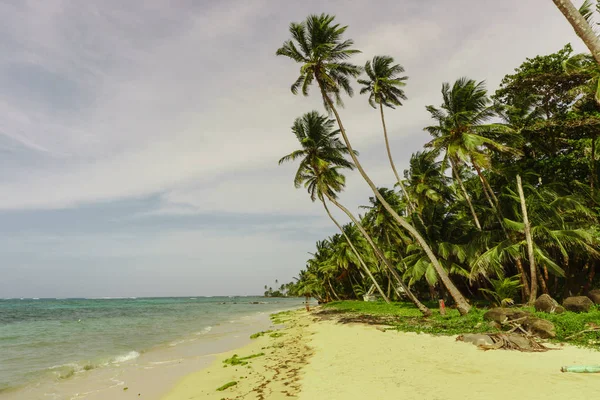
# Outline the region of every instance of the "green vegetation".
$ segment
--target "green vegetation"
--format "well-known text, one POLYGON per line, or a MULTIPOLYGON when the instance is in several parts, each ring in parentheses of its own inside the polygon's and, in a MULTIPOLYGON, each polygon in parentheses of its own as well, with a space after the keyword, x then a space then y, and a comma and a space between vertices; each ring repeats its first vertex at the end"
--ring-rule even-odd
POLYGON ((276 313, 270 315, 270 318, 273 324, 278 325, 284 324, 284 323, 288 321, 294 311, 285 311, 276 313))
POLYGON ((281 332, 275 332, 268 335, 272 338, 278 338, 283 336, 287 333, 281 332))
POLYGON ((227 359, 223 360, 224 367, 229 366, 244 366, 248 364, 248 360, 259 357, 263 356, 266 354, 261 352, 244 357, 240 357, 236 354, 235 354, 231 357, 227 359))
POLYGON ((279 283, 277 279, 275 281, 275 288, 274 290, 272 286, 265 285, 264 288, 265 291, 264 294, 265 297, 287 297, 289 288, 292 284, 288 283, 279 285, 279 283))
MULTIPOLYGON (((328 303, 324 306, 325 310, 330 309, 346 313, 360 315, 367 315, 379 317, 395 317, 382 320, 393 329, 408 332, 449 335, 465 333, 475 333, 495 331, 488 323, 483 320, 483 315, 485 311, 474 307, 467 316, 462 317, 458 311, 453 309, 447 309, 447 314, 443 316, 436 310, 432 310, 432 315, 426 318, 422 317, 417 309, 409 303, 401 302, 388 304, 381 302, 369 302, 344 301, 328 303)), ((434 303, 427 304, 433 308, 434 303)))
MULTIPOLYGON (((360 52, 346 35, 350 28, 337 23, 333 15, 320 14, 290 25, 289 37, 275 53, 300 65, 300 74, 290 87, 293 94, 318 95, 326 113, 311 110, 294 119, 291 131, 298 141, 297 148, 280 159, 279 163, 296 162, 298 167, 293 179, 294 187, 306 189, 311 200, 320 204, 339 232, 319 241, 295 282, 284 285, 286 295, 312 297, 322 303, 363 298, 377 293, 385 302, 408 299, 423 316, 431 316, 421 328, 429 332, 449 332, 472 323, 477 325, 481 312, 470 305, 480 303, 502 305, 531 304, 543 292, 560 301, 568 296, 583 295, 600 286, 600 274, 595 273, 600 257, 600 168, 597 148, 600 140, 600 67, 590 54, 574 54, 569 43, 555 53, 527 58, 490 93, 484 81, 464 76, 442 84, 439 105, 423 105, 432 118, 422 132, 404 132, 429 136, 429 143, 412 155, 403 172, 397 171, 388 134, 402 129, 387 126, 384 111, 398 108, 408 100, 403 90, 411 84, 396 56, 376 55, 363 68, 351 63, 354 55, 360 52), (343 102, 352 96, 355 81, 361 86, 360 93, 369 96, 363 104, 378 109, 381 121, 372 130, 383 131, 382 146, 396 180, 377 188, 361 164, 343 122, 343 102), (346 185, 345 174, 356 168, 374 195, 364 201, 360 214, 348 209, 338 200, 346 185), (431 309, 442 298, 455 309, 442 318, 431 309), (334 207, 351 221, 341 224, 332 213, 334 207), (474 314, 463 321, 454 314, 474 314)), ((593 7, 580 11, 589 20, 593 7)))
POLYGON ((231 381, 227 383, 216 389, 216 391, 223 391, 233 386, 237 385, 238 382, 234 381, 231 381))
POLYGON ((250 334, 250 339, 255 339, 263 336, 268 333, 272 332, 272 330, 266 330, 268 331, 263 331, 255 333, 251 335, 250 334))
MULTIPOLYGON (((579 333, 591 328, 596 324, 596 326, 600 324, 600 308, 596 308, 587 313, 579 313, 567 312, 560 314, 534 313, 536 316, 550 321, 555 325, 556 331, 556 341, 565 342, 580 346, 594 348, 600 351, 600 331, 595 331, 579 333)), ((528 309, 533 312, 533 308, 528 309)))
MULTIPOLYGON (((324 310, 335 311, 352 316, 372 316, 381 318, 381 323, 389 325, 390 329, 408 332, 424 333, 436 335, 452 335, 468 333, 489 333, 499 331, 482 318, 486 310, 474 307, 468 315, 462 317, 457 310, 447 309, 447 315, 441 316, 438 310, 433 310, 431 317, 423 318, 411 303, 403 302, 388 304, 381 302, 340 301, 324 304, 324 310)), ((562 314, 549 314, 535 311, 532 307, 525 307, 521 309, 531 312, 537 317, 551 321, 555 326, 557 335, 554 341, 568 343, 600 350, 600 337, 597 331, 580 333, 600 322, 600 309, 596 308, 588 313, 580 313, 566 312, 562 314)), ((434 303, 427 304, 433 308, 434 303)))

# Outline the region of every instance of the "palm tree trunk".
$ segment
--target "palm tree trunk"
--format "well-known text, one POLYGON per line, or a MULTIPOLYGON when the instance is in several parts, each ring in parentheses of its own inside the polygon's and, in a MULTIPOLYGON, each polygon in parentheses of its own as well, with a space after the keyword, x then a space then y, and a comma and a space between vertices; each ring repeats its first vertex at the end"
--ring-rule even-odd
MULTIPOLYGON (((353 161, 363 178, 370 187, 375 196, 394 219, 398 223, 411 234, 423 249, 427 255, 441 280, 451 294, 461 315, 467 314, 471 307, 462 294, 454 284, 435 256, 431 249, 423 238, 414 227, 407 222, 404 218, 400 217, 379 192, 376 186, 366 173, 353 150, 350 143, 338 112, 330 98, 325 91, 320 80, 317 79, 322 94, 326 103, 334 114, 336 119, 346 146, 353 161)), ((392 273, 396 273, 395 269, 392 273)))
POLYGON ((385 120, 384 115, 383 107, 382 103, 379 103, 380 112, 383 129, 386 148, 389 161, 394 174, 399 185, 406 199, 409 212, 416 212, 416 208, 411 200, 411 199, 403 184, 403 183, 396 169, 391 153, 385 120))
POLYGON ((527 302, 529 298, 530 294, 530 290, 528 281, 527 276, 523 267, 522 261, 520 257, 518 255, 515 260, 515 264, 521 278, 522 290, 522 299, 523 303, 527 302))
POLYGON ((460 187, 464 197, 467 202, 473 218, 475 225, 480 232, 482 229, 478 218, 472 203, 469 195, 465 188, 454 161, 451 157, 450 162, 452 171, 454 176, 460 187))
POLYGON ((554 3, 566 18, 572 26, 576 34, 580 37, 591 53, 600 66, 600 40, 596 35, 592 28, 581 14, 569 0, 553 0, 554 3))
POLYGON ((589 272, 585 286, 585 294, 589 291, 592 284, 595 276, 596 262, 595 260, 591 260, 590 263, 590 268, 589 272))
POLYGON ((387 296, 377 282, 375 278, 370 271, 366 265, 364 261, 348 236, 347 236, 342 227, 333 216, 330 212, 324 199, 322 199, 323 204, 325 209, 327 213, 330 218, 342 233, 354 253, 357 257, 361 265, 381 295, 388 304, 390 303, 389 296, 387 296))
POLYGON ((483 174, 480 167, 471 159, 472 164, 476 171, 480 180, 481 181, 485 191, 490 193, 489 194, 492 198, 495 204, 491 206, 498 208, 499 204, 499 202, 491 187, 489 183, 483 174))
POLYGON ((378 256, 385 264, 388 269, 392 274, 409 298, 417 307, 421 311, 424 316, 430 316, 431 312, 425 305, 420 302, 417 298, 404 283, 392 264, 385 256, 379 247, 374 242, 370 236, 350 211, 342 205, 328 193, 325 193, 329 200, 347 215, 354 223, 378 256))
MULTIPOLYGON (((505 227, 503 221, 503 217, 499 207, 499 202, 492 189, 489 183, 483 174, 480 167, 471 158, 471 162, 475 169, 482 184, 484 193, 490 205, 497 215, 498 221, 507 239, 512 241, 513 239, 505 227)), ((530 290, 526 275, 522 265, 521 257, 518 254, 515 259, 515 263, 521 278, 523 299, 524 303, 530 296, 530 290)))
POLYGON ((545 278, 539 268, 538 269, 538 280, 543 294, 549 294, 548 288, 547 287, 547 283, 545 278))
POLYGON ((534 255, 534 251, 530 224, 528 218, 524 194, 520 175, 517 175, 517 185, 521 206, 523 216, 524 228, 527 245, 530 268, 531 283, 530 290, 529 304, 533 304, 537 298, 537 272, 534 255))
POLYGON ((591 196, 593 199, 594 195, 595 183, 597 178, 596 175, 596 163, 595 159, 596 145, 596 137, 595 133, 592 137, 591 150, 591 157, 590 176, 591 174, 590 181, 590 186, 591 196))
POLYGON ((328 277, 327 281, 333 295, 333 297, 339 301, 340 299, 332 285, 330 280, 328 277))

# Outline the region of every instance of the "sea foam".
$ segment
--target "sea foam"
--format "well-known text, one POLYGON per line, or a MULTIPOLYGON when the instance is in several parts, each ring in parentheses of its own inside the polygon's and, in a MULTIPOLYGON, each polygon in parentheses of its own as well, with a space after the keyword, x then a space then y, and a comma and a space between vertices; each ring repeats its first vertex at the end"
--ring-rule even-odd
POLYGON ((115 357, 111 362, 116 364, 125 362, 138 358, 141 354, 136 351, 131 351, 127 353, 126 354, 115 357))

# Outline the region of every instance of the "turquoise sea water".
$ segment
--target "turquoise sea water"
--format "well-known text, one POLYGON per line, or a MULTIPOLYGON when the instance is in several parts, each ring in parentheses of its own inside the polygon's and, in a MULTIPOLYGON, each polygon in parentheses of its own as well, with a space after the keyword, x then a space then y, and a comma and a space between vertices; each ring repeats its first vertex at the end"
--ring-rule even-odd
POLYGON ((0 300, 0 396, 4 392, 42 380, 64 380, 79 372, 103 367, 137 358, 140 354, 160 345, 174 345, 181 338, 208 333, 213 327, 243 316, 292 308, 301 305, 301 299, 274 299, 258 297, 187 297, 181 298, 79 299, 10 299, 0 300))

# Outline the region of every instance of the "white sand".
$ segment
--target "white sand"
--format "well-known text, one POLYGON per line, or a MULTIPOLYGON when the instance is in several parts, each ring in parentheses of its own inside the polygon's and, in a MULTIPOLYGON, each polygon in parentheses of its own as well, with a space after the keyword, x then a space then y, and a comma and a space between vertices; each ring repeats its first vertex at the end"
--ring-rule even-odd
POLYGON ((600 399, 600 374, 561 373, 560 368, 565 365, 600 365, 600 352, 566 346, 560 349, 543 353, 527 353, 505 350, 483 351, 471 344, 455 341, 455 337, 441 337, 379 330, 373 326, 359 325, 344 325, 331 321, 313 322, 313 317, 304 312, 298 312, 289 319, 283 336, 276 338, 264 336, 245 347, 217 356, 217 361, 210 367, 185 377, 163 400, 220 399, 244 399, 277 400, 290 399, 313 400, 393 399, 412 400, 493 400, 497 399, 558 400, 600 399), (223 368, 222 360, 236 353, 242 356, 264 351, 265 356, 253 359, 248 366, 223 368), (237 381, 237 385, 220 392, 215 389, 228 381, 237 381))
POLYGON ((542 353, 528 353, 504 350, 483 351, 471 344, 455 341, 455 337, 435 337, 410 333, 384 332, 369 326, 357 325, 342 325, 331 322, 320 322, 310 327, 314 334, 309 345, 316 351, 304 370, 299 398, 308 400, 321 399, 378 399, 429 400, 534 399, 553 400, 600 399, 600 374, 561 373, 559 368, 564 365, 600 365, 600 352, 566 346, 559 350, 542 353))

